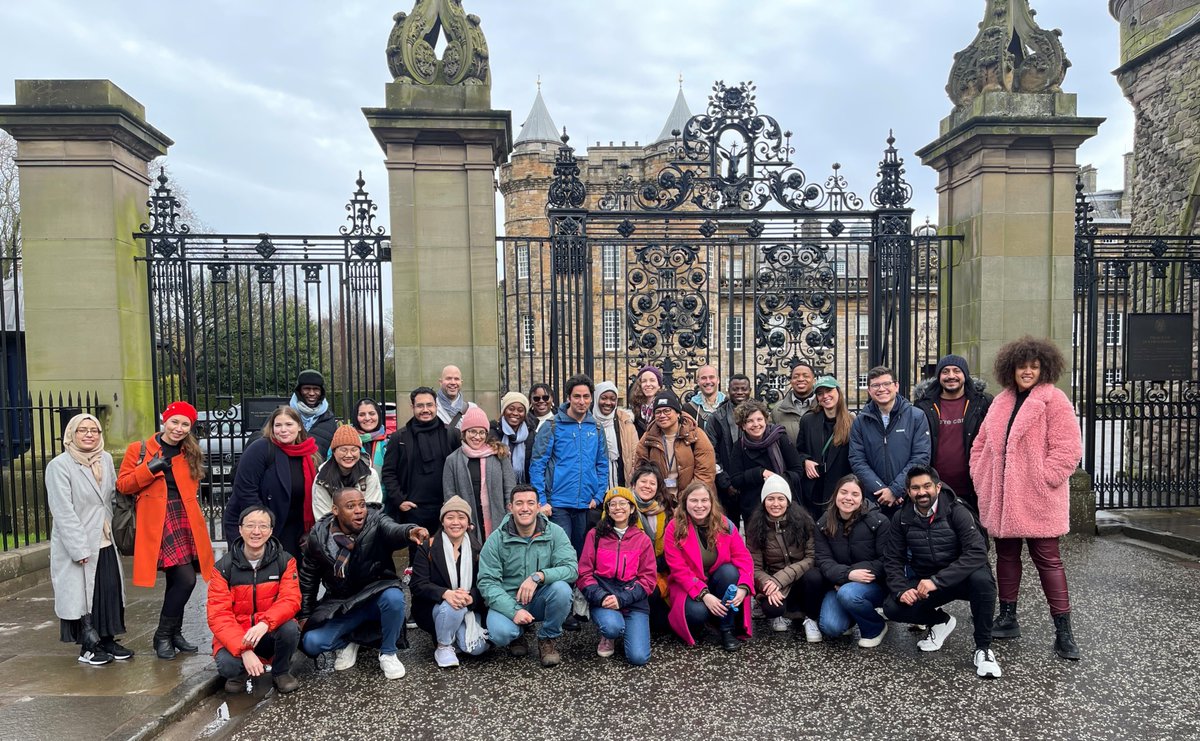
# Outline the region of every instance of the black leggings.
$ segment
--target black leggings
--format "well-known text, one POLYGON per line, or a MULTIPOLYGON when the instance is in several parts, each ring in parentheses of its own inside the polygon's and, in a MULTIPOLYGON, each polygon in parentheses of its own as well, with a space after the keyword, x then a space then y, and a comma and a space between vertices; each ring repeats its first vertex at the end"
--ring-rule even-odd
POLYGON ((192 564, 182 564, 163 569, 166 579, 166 583, 163 606, 161 613, 164 617, 182 617, 185 607, 196 584, 197 571, 192 564))

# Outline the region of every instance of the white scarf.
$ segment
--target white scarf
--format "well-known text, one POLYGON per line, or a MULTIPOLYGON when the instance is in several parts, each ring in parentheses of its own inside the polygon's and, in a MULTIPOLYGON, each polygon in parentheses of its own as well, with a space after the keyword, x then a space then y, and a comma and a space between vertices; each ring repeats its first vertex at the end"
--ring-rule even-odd
MULTIPOLYGON (((460 579, 460 571, 454 557, 454 546, 447 534, 443 531, 441 534, 445 564, 453 590, 461 589, 470 592, 473 587, 473 553, 470 536, 465 533, 460 546, 459 563, 463 564, 466 577, 460 579)), ((471 653, 487 639, 487 634, 478 620, 474 610, 468 610, 465 619, 465 649, 471 653)))
POLYGON ((592 412, 598 426, 603 432, 606 439, 607 455, 609 462, 609 488, 616 486, 617 476, 617 464, 620 454, 618 439, 615 424, 616 408, 609 415, 602 415, 599 410, 599 396, 606 391, 617 392, 617 387, 612 382, 604 381, 596 386, 595 395, 592 412))

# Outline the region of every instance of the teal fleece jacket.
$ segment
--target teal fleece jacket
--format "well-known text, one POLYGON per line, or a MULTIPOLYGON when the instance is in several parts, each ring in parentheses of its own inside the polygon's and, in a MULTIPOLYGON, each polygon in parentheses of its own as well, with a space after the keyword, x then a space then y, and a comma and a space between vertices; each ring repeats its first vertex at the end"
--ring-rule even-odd
POLYGON ((511 619, 522 606, 516 600, 517 591, 523 581, 538 570, 544 573, 545 581, 541 587, 558 581, 575 582, 577 578, 577 557, 567 535, 561 527, 552 523, 544 515, 538 514, 533 537, 527 538, 519 536, 510 513, 488 538, 481 551, 478 564, 477 587, 489 609, 495 610, 511 619))

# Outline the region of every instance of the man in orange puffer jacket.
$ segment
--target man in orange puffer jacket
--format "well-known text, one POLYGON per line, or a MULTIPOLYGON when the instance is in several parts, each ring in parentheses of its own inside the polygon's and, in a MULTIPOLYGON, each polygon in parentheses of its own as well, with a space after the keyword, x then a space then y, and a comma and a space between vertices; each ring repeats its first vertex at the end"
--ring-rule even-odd
POLYGON ((264 673, 264 659, 270 662, 273 682, 279 693, 293 692, 300 685, 290 671, 291 660, 299 643, 300 629, 294 618, 300 607, 301 600, 296 563, 273 536, 274 514, 263 505, 252 505, 241 513, 239 521, 239 536, 227 552, 214 566, 208 594, 207 617, 213 636, 213 652, 219 674, 226 679, 226 692, 240 692, 245 688, 248 677, 258 677, 264 673))

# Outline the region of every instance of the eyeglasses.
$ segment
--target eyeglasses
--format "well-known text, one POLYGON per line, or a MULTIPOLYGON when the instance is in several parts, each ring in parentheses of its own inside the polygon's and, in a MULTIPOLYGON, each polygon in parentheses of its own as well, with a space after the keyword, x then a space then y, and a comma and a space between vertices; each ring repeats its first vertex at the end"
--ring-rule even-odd
POLYGON ((476 428, 471 428, 463 432, 464 435, 475 437, 484 437, 488 434, 487 430, 476 428))
POLYGON ((550 399, 549 395, 539 396, 536 395, 531 397, 531 401, 538 402, 549 401, 550 399))
POLYGON ((101 430, 97 428, 77 428, 76 433, 82 435, 101 435, 101 430))
POLYGON ((869 389, 873 391, 879 391, 888 389, 895 385, 894 381, 889 382, 881 383, 873 383, 869 385, 869 389))
POLYGON ((242 523, 240 528, 250 532, 260 532, 272 530, 272 526, 268 524, 252 524, 242 523))
POLYGON ((607 506, 610 510, 615 507, 624 508, 629 508, 631 505, 627 500, 623 499, 614 499, 609 502, 607 506))
POLYGON ((658 415, 670 413, 674 413, 672 412, 676 411, 668 407, 663 407, 654 410, 654 414, 658 415))

